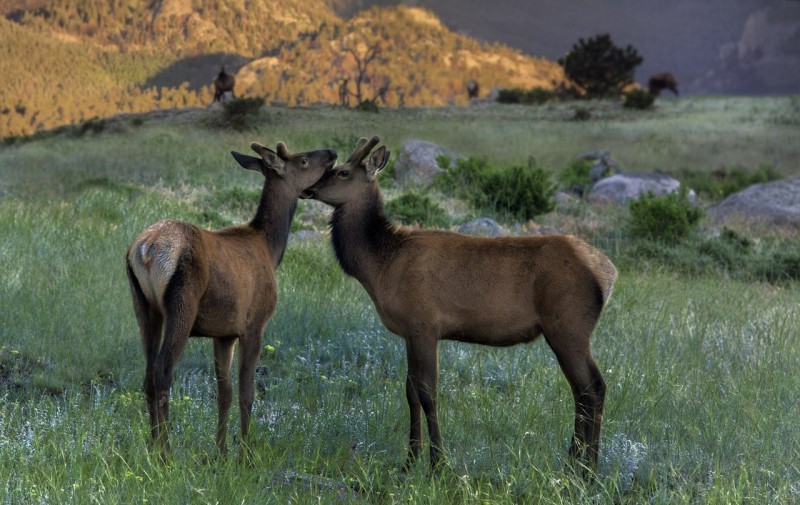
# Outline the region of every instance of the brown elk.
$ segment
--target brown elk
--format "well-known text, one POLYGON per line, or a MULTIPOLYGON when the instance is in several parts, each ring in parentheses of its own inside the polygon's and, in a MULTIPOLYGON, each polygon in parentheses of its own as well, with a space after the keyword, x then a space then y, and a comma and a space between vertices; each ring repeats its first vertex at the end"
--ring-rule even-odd
POLYGON ((158 221, 136 237, 126 253, 127 273, 146 360, 144 391, 150 418, 153 443, 160 449, 162 458, 168 455, 168 406, 174 368, 180 358, 190 336, 212 337, 218 390, 218 421, 216 443, 221 453, 225 453, 228 413, 232 400, 231 370, 235 342, 239 341, 239 401, 242 439, 246 439, 254 395, 254 375, 265 327, 276 307, 277 295, 275 272, 283 256, 299 194, 314 183, 335 164, 336 152, 328 149, 290 155, 285 144, 279 141, 276 152, 254 142, 251 147, 260 157, 231 152, 235 159, 245 169, 261 172, 265 179, 256 214, 248 224, 210 232, 188 223, 174 220, 158 221))
POLYGON ((678 88, 677 89, 678 83, 674 75, 668 72, 654 74, 649 78, 648 85, 649 92, 654 95, 657 96, 665 89, 672 91, 676 96, 679 95, 678 88))
POLYGON ((333 249, 344 272, 356 278, 368 292, 385 327, 405 340, 408 364, 406 395, 410 410, 410 442, 406 469, 416 460, 422 451, 421 412, 425 413, 430 441, 430 461, 433 468, 439 462, 443 448, 437 416, 438 341, 444 339, 495 346, 507 346, 530 342, 543 333, 570 385, 575 403, 575 422, 570 454, 587 468, 596 468, 606 385, 591 354, 590 338, 601 312, 611 296, 617 270, 605 255, 577 238, 567 235, 491 238, 472 237, 446 231, 394 228, 385 217, 376 175, 389 159, 389 152, 381 146, 364 162, 380 139, 374 136, 369 142, 362 137, 347 162, 326 173, 319 182, 301 194, 301 198, 313 198, 334 206, 331 223, 333 249))
POLYGON ((468 96, 468 100, 471 101, 477 99, 479 96, 479 92, 480 88, 478 82, 474 80, 469 80, 466 84, 466 88, 468 96))
POLYGON ((213 83, 215 90, 213 100, 215 102, 222 102, 225 93, 230 93, 231 97, 235 99, 234 89, 235 83, 235 76, 226 72, 224 66, 222 66, 220 71, 213 83))

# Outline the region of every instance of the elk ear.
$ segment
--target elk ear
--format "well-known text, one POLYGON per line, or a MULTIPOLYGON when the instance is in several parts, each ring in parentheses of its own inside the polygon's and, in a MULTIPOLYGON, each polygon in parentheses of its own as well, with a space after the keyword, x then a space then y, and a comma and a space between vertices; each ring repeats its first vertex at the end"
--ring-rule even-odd
POLYGON ((285 174, 284 160, 277 153, 262 145, 256 142, 251 143, 251 148, 261 156, 263 162, 266 167, 271 169, 276 172, 279 176, 283 177, 285 174))
POLYGON ((239 164, 244 168, 250 170, 261 172, 263 171, 262 160, 263 159, 243 154, 235 151, 231 151, 232 155, 239 164))
POLYGON ((386 166, 390 156, 390 151, 387 150, 385 146, 382 146, 374 152, 370 157, 366 167, 367 175, 368 180, 373 180, 378 172, 386 166))

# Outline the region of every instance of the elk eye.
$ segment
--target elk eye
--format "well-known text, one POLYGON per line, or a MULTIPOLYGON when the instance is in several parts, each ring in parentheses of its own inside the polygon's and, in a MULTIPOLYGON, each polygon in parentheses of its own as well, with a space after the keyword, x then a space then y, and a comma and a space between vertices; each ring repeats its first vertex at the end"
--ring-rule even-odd
POLYGON ((339 178, 340 177, 345 178, 349 177, 350 173, 348 170, 343 170, 338 173, 339 178))
POLYGON ((302 158, 302 163, 304 166, 308 165, 308 159, 305 157, 302 158))

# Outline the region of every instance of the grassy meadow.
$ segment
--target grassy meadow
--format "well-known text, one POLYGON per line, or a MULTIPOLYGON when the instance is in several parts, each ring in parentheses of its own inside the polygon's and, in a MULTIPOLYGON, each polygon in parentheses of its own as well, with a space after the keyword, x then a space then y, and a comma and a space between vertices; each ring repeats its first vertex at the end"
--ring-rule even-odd
MULTIPOLYGON (((736 166, 752 169, 767 164, 786 176, 800 175, 796 137, 800 116, 799 97, 767 98, 700 97, 662 100, 653 112, 630 112, 609 101, 534 107, 486 105, 463 108, 385 110, 376 114, 331 108, 270 110, 243 132, 218 126, 219 111, 182 112, 164 116, 120 117, 0 146, 0 503, 604 503, 800 503, 800 281, 750 281, 730 271, 677 271, 662 263, 626 255, 625 209, 581 206, 567 214, 556 212, 540 220, 599 244, 621 267, 617 287, 594 335, 592 350, 608 384, 598 479, 586 483, 566 469, 566 453, 573 426, 573 401, 554 357, 544 342, 499 349, 444 342, 440 346, 440 418, 449 466, 441 475, 431 476, 422 462, 411 473, 401 473, 408 435, 403 342, 384 328, 362 286, 339 270, 327 238, 292 239, 279 270, 279 306, 267 329, 258 372, 251 440, 253 463, 215 456, 216 395, 211 342, 192 338, 176 372, 171 401, 173 459, 160 465, 148 450, 149 428, 141 386, 144 363, 125 274, 124 252, 137 233, 159 218, 180 218, 211 228, 246 222, 254 211, 262 178, 239 168, 228 151, 248 152, 251 140, 271 146, 283 139, 292 152, 331 146, 345 160, 357 137, 378 134, 395 154, 406 139, 426 139, 465 155, 485 156, 495 163, 523 163, 530 155, 555 175, 581 153, 603 147, 628 171, 706 172, 736 166), (590 121, 572 121, 578 106, 590 108, 590 121)), ((751 240, 789 248, 799 237, 762 230, 751 240)), ((296 219, 299 228, 318 221, 323 207, 302 201, 296 219)), ((238 413, 235 403, 229 426, 238 434, 238 413)), ((713 233, 714 225, 703 221, 702 233, 713 233)))

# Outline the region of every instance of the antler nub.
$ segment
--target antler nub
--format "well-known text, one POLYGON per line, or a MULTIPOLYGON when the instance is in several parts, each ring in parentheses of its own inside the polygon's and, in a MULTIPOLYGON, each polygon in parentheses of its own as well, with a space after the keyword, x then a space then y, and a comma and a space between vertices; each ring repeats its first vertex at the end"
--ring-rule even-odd
POLYGON ((288 160, 291 156, 285 143, 281 141, 280 140, 277 144, 276 151, 279 156, 280 157, 285 160, 288 160))
POLYGON ((354 150, 346 162, 355 164, 360 163, 368 156, 370 152, 380 141, 380 136, 374 136, 369 140, 363 137, 359 139, 354 150))

